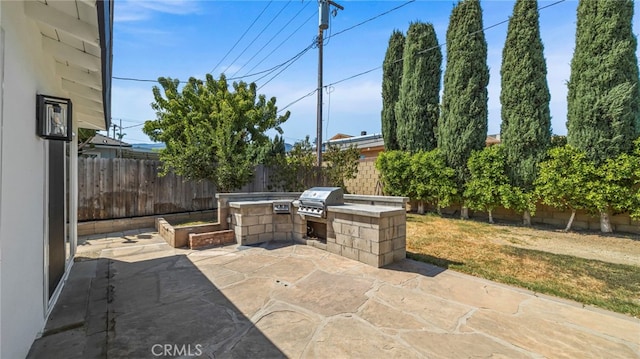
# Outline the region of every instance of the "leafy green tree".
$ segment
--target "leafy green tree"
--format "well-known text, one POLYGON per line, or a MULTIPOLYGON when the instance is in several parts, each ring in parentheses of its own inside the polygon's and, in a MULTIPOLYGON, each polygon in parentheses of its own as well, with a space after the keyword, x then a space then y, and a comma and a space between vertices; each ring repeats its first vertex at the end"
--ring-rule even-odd
POLYGON ((376 168, 380 174, 380 179, 383 185, 385 195, 413 197, 411 190, 412 177, 411 162, 411 155, 404 151, 385 151, 380 153, 376 160, 376 168))
MULTIPOLYGON (((540 35, 537 4, 537 0, 517 0, 509 24, 506 41, 503 51, 503 59, 501 71, 501 139, 504 151, 506 173, 512 186, 520 187, 524 193, 533 191, 533 183, 538 173, 538 163, 544 160, 551 141, 551 119, 549 107, 550 95, 546 78, 547 72, 540 35)), ((530 218, 529 214, 525 212, 524 219, 530 218)))
POLYGON ((291 192, 301 192, 312 186, 317 184, 318 170, 316 166, 316 154, 308 136, 303 140, 297 141, 286 155, 281 155, 275 156, 270 163, 270 190, 279 190, 291 192))
POLYGON ((280 125, 288 119, 289 112, 282 116, 277 115, 276 98, 271 98, 268 102, 264 95, 257 95, 255 83, 233 82, 231 91, 224 75, 217 80, 208 74, 205 81, 192 78, 179 90, 180 80, 160 77, 158 81, 162 88, 154 86, 153 90, 154 100, 152 107, 156 112, 157 120, 146 121, 143 130, 153 141, 165 143, 166 148, 160 151, 160 158, 163 163, 163 174, 172 171, 189 179, 209 180, 216 184, 220 191, 227 191, 238 188, 250 181, 261 147, 269 145, 269 137, 264 133, 271 128, 282 134, 280 125))
POLYGON ((593 165, 595 171, 586 184, 587 192, 586 199, 589 210, 600 213, 600 228, 602 233, 612 233, 613 229, 610 222, 610 216, 613 211, 623 212, 632 209, 634 202, 633 178, 636 171, 637 161, 634 157, 626 153, 622 153, 616 157, 608 159, 601 165, 593 165))
MULTIPOLYGON (((442 112, 438 129, 438 147, 444 154, 447 165, 455 170, 457 187, 461 191, 469 177, 467 165, 468 160, 474 150, 482 150, 485 146, 487 131, 488 101, 487 88, 489 77, 489 70, 487 64, 487 46, 483 30, 482 11, 478 0, 462 0, 454 8, 451 15, 446 37, 447 41, 447 61, 444 78, 444 89, 442 103, 442 112)), ((462 218, 468 218, 466 207, 463 205, 462 218)))
POLYGON ((630 213, 633 218, 637 220, 640 219, 640 136, 634 143, 634 148, 633 156, 632 160, 635 165, 633 171, 633 190, 634 194, 632 206, 630 213))
POLYGON ((504 168, 505 158, 503 145, 497 145, 486 147, 480 151, 474 151, 469 159, 468 164, 470 175, 470 179, 467 183, 464 193, 465 202, 472 210, 488 211, 489 223, 494 223, 493 216, 493 210, 502 203, 501 195, 504 190, 504 186, 508 185, 508 178, 505 173, 504 168))
POLYGON ((360 155, 359 149, 354 144, 344 150, 339 146, 330 144, 327 148, 323 158, 325 162, 325 166, 323 169, 326 173, 329 183, 333 186, 342 187, 346 194, 347 190, 345 184, 345 180, 356 178, 358 171, 358 167, 360 155))
POLYGON ((399 149, 396 131, 397 124, 395 108, 399 95, 403 69, 403 55, 405 39, 404 35, 399 30, 394 30, 390 38, 383 65, 382 95, 383 107, 381 116, 382 120, 382 130, 385 147, 387 151, 399 149))
POLYGON ((566 145, 567 145, 567 137, 562 135, 552 135, 551 138, 550 144, 550 148, 553 148, 562 147, 566 145))
POLYGON ((418 213, 424 214, 424 202, 432 203, 436 207, 438 214, 441 214, 441 208, 448 206, 452 203, 457 194, 457 188, 455 184, 455 174, 454 170, 446 166, 444 158, 438 149, 427 151, 421 151, 414 154, 411 158, 411 164, 410 169, 412 174, 411 185, 412 190, 409 192, 413 193, 418 201, 418 213))
POLYGON ((587 209, 587 200, 586 202, 587 190, 586 183, 594 172, 594 168, 592 163, 586 159, 586 154, 569 145, 554 148, 549 151, 549 159, 539 164, 540 168, 539 175, 535 182, 536 191, 539 195, 542 203, 563 210, 571 210, 571 215, 564 231, 570 231, 577 209, 587 209))
POLYGON ((606 160, 631 151, 633 142, 640 127, 638 72, 636 52, 636 40, 632 28, 633 0, 583 0, 578 4, 577 15, 576 46, 571 64, 571 73, 568 85, 568 112, 567 117, 568 143, 580 150, 585 151, 588 159, 595 161, 597 165, 602 165, 606 160))
POLYGON ((411 24, 408 30, 403 55, 403 71, 398 100, 395 109, 395 113, 397 125, 397 141, 401 149, 413 152, 422 150, 427 151, 436 148, 436 128, 439 115, 439 96, 441 76, 442 55, 433 25, 429 23, 416 22, 411 24))

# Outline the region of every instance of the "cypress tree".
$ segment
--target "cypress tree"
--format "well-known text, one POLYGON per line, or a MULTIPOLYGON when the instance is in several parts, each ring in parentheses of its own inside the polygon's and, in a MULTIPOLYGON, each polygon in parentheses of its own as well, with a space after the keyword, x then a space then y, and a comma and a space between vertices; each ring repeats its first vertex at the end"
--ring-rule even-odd
POLYGON ((531 191, 538 171, 538 163, 544 160, 551 141, 551 120, 549 107, 550 95, 546 78, 547 72, 540 35, 537 5, 537 0, 517 0, 509 23, 506 41, 503 51, 501 74, 501 137, 505 158, 505 168, 511 184, 527 192, 531 191))
POLYGON ((640 129, 639 116, 639 102, 638 73, 636 51, 636 39, 632 32, 633 0, 581 0, 578 6, 577 13, 576 43, 571 66, 571 73, 568 88, 568 105, 567 124, 569 144, 587 153, 587 158, 599 165, 609 158, 631 151, 636 133, 640 129))
POLYGON ((451 15, 446 37, 447 43, 447 61, 444 78, 444 87, 441 120, 438 127, 438 146, 445 156, 448 165, 456 171, 456 179, 458 187, 462 189, 469 176, 467 165, 468 160, 473 150, 482 150, 485 146, 487 132, 488 100, 487 87, 489 80, 489 70, 487 64, 487 45, 483 30, 482 11, 479 0, 464 0, 455 5, 451 15))
POLYGON ((441 76, 442 55, 433 25, 429 23, 416 22, 411 24, 408 30, 403 55, 403 70, 399 96, 395 109, 397 125, 397 139, 400 149, 415 152, 422 150, 427 151, 436 148, 436 137, 435 133, 439 114, 439 96, 441 76))
POLYGON ((403 68, 403 55, 405 39, 404 35, 399 30, 394 30, 390 38, 383 65, 382 95, 383 105, 381 117, 382 121, 382 132, 384 141, 385 149, 389 151, 399 149, 396 132, 396 121, 395 106, 398 100, 403 68))

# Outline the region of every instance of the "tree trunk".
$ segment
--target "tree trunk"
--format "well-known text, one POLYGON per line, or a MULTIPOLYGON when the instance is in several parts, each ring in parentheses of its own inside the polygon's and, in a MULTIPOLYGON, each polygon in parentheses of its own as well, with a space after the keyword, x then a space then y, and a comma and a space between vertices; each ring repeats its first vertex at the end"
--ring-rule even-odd
POLYGON ((604 233, 612 233, 613 231, 612 227, 610 222, 609 213, 605 211, 601 211, 600 214, 600 224, 601 232, 604 233))
POLYGON ((488 211, 489 221, 489 223, 494 224, 493 215, 492 216, 492 211, 490 208, 488 211))
POLYGON ((527 226, 531 226, 531 215, 529 211, 527 210, 525 210, 523 214, 523 225, 527 226))
POLYGON ((461 219, 469 219, 468 209, 469 208, 463 205, 461 209, 461 219))
POLYGON ((442 207, 441 209, 440 205, 438 205, 436 207, 437 213, 441 218, 442 216, 442 207))
POLYGON ((572 213, 569 220, 567 225, 565 229, 564 228, 564 232, 568 232, 570 230, 575 217, 576 211, 575 209, 572 209, 572 213))
POLYGON ((425 201, 420 201, 419 200, 418 205, 417 213, 422 215, 423 214, 425 213, 424 202, 425 201))

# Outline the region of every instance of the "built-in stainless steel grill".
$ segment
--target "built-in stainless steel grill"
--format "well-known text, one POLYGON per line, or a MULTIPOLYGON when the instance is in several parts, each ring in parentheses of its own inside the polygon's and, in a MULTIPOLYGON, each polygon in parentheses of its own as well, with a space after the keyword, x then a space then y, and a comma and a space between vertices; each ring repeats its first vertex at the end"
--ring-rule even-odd
POLYGON ((344 193, 341 187, 313 187, 303 192, 299 199, 299 203, 298 214, 315 217, 326 218, 326 206, 339 205, 344 204, 344 193))

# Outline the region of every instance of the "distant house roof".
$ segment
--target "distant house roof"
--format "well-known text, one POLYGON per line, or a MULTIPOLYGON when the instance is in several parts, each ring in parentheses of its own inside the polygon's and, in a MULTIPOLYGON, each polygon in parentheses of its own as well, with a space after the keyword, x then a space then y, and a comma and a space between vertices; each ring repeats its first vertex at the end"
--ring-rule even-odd
POLYGON ((132 145, 100 134, 96 134, 88 143, 88 144, 96 146, 121 147, 132 147, 132 145))
POLYGON ((493 135, 488 135, 485 142, 486 146, 489 146, 501 143, 500 134, 495 134, 493 135))
POLYGON ((325 142, 325 146, 327 144, 338 145, 342 147, 347 147, 353 144, 358 148, 369 148, 381 146, 384 146, 384 141, 381 133, 372 134, 357 136, 351 136, 343 134, 338 134, 332 137, 329 141, 325 142), (345 137, 336 138, 339 136, 343 136, 345 137))
POLYGON ((329 139, 328 141, 332 141, 340 139, 349 138, 353 137, 353 136, 341 133, 338 133, 329 139))

